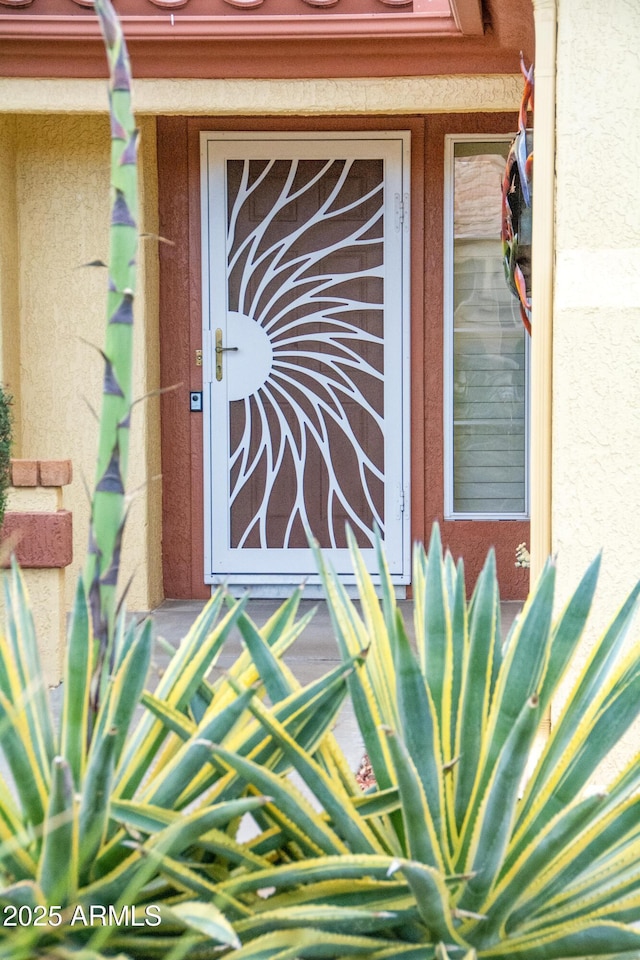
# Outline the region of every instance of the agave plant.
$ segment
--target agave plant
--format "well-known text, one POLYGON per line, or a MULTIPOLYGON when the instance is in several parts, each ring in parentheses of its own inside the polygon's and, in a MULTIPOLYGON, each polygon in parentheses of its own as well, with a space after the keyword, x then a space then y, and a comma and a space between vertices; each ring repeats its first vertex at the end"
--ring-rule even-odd
MULTIPOLYGON (((143 690, 151 653, 152 622, 126 627, 121 616, 116 629, 113 672, 91 731, 90 694, 92 627, 83 583, 79 584, 70 631, 59 729, 51 718, 21 573, 14 567, 6 587, 7 631, 0 638, 0 744, 5 762, 0 772, 0 958, 127 956, 137 958, 213 957, 256 938, 280 919, 276 908, 260 893, 282 866, 330 852, 335 860, 350 850, 339 834, 283 774, 290 768, 285 746, 291 742, 299 755, 310 758, 319 753, 328 767, 325 782, 345 774, 328 730, 346 693, 344 666, 302 689, 280 660, 283 653, 305 627, 308 617, 296 620, 299 591, 259 631, 244 611, 245 601, 230 601, 227 610, 221 590, 212 598, 172 658, 153 694, 143 690), (216 680, 209 676, 230 630, 239 623, 262 666, 274 703, 265 705, 255 663, 247 650, 216 680), (251 836, 238 840, 240 819, 252 820, 251 836)), ((329 917, 301 906, 290 915, 306 928, 311 915, 319 932, 358 921, 366 928, 368 912, 331 910, 329 917)), ((295 887, 290 871, 274 882, 295 887)), ((391 860, 378 857, 378 873, 384 874, 391 860)))
MULTIPOLYGON (((364 801, 371 810, 386 802, 384 846, 397 856, 390 872, 398 886, 368 898, 368 907, 392 912, 380 934, 394 938, 393 945, 371 951, 371 958, 476 957, 491 960, 551 960, 568 957, 637 957, 640 953, 640 763, 635 756, 605 790, 588 789, 598 766, 640 713, 640 646, 627 643, 640 592, 637 586, 591 652, 535 765, 536 739, 543 716, 568 670, 584 631, 597 580, 599 559, 593 562, 558 619, 553 621, 555 567, 550 561, 504 643, 501 638, 499 600, 493 555, 489 556, 469 604, 466 600, 463 567, 442 554, 439 532, 435 526, 428 554, 419 546, 415 548, 413 577, 415 646, 410 641, 394 596, 383 555, 379 550, 382 601, 381 605, 353 538, 350 545, 359 586, 360 613, 317 552, 338 643, 346 659, 367 647, 364 665, 349 676, 350 694, 378 786, 364 801)), ((344 903, 349 891, 326 892, 328 903, 344 903)))

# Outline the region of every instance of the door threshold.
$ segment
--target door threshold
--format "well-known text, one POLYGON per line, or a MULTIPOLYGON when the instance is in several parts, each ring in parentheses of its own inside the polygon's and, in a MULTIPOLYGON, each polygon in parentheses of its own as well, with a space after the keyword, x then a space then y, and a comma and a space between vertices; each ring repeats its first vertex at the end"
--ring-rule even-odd
MULTIPOLYGON (((235 598, 240 598, 248 592, 253 599, 287 599, 300 586, 299 582, 271 584, 239 583, 224 582, 229 594, 235 598)), ((303 599, 310 600, 325 600, 325 593, 323 585, 306 583, 304 586, 303 599)), ((407 585, 394 585, 393 588, 396 599, 406 599, 407 593, 407 585)), ((347 584, 342 585, 350 598, 357 599, 359 595, 357 584, 347 584)), ((214 593, 221 584, 211 584, 211 592, 214 593)), ((381 588, 374 584, 377 596, 381 596, 381 588)))

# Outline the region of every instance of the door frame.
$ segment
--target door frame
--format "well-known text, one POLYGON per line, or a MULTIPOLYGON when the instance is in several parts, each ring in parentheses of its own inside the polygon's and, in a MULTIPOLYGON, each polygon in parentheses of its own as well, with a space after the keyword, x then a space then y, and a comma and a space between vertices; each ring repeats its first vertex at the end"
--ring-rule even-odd
POLYGON ((429 525, 434 515, 425 516, 424 400, 427 369, 425 354, 424 252, 425 198, 425 117, 384 115, 380 116, 255 118, 163 116, 157 119, 159 221, 158 233, 172 242, 159 244, 159 302, 161 386, 167 390, 161 397, 163 587, 167 599, 207 599, 212 587, 203 581, 204 551, 203 435, 201 414, 189 410, 189 392, 202 390, 202 373, 198 353, 202 348, 201 220, 200 213, 200 132, 204 130, 307 131, 327 130, 357 132, 407 130, 411 131, 410 304, 411 346, 411 460, 410 477, 411 541, 424 539, 425 519, 429 525))
MULTIPOLYGON (((200 130, 318 130, 411 130, 411 541, 426 541, 434 520, 441 522, 442 537, 455 557, 464 556, 467 585, 473 587, 490 543, 494 544, 502 599, 523 599, 528 592, 528 571, 514 565, 516 545, 529 539, 529 521, 444 521, 443 495, 443 304, 444 145, 446 134, 486 133, 490 135, 516 131, 517 112, 504 113, 357 116, 341 117, 210 117, 164 116, 157 119, 159 221, 156 232, 173 243, 159 243, 160 384, 166 391, 161 397, 163 590, 168 599, 207 599, 212 588, 204 582, 203 454, 201 414, 189 412, 189 392, 202 390, 202 371, 195 352, 202 349, 200 185, 200 130)), ((155 191, 155 184, 149 181, 144 189, 155 191)))
MULTIPOLYGON (((211 290, 215 287, 213 256, 220 258, 224 245, 221 232, 211 228, 211 217, 213 176, 220 189, 222 176, 221 170, 209 166, 211 144, 220 143, 220 155, 227 153, 227 143, 260 144, 255 151, 266 156, 268 141, 274 141, 273 154, 288 156, 287 142, 295 141, 301 153, 310 141, 318 141, 319 147, 310 149, 328 158, 332 152, 326 143, 351 142, 362 157, 378 155, 377 141, 385 144, 379 152, 389 156, 395 142, 399 149, 399 165, 394 172, 394 184, 385 195, 385 237, 393 238, 394 230, 400 233, 397 262, 389 286, 398 286, 399 292, 385 313, 385 356, 393 354, 400 369, 401 391, 388 384, 385 394, 389 420, 400 425, 399 485, 391 478, 385 488, 385 513, 395 521, 387 538, 391 582, 399 586, 410 581, 411 544, 410 505, 411 461, 410 342, 410 222, 411 132, 407 130, 308 130, 258 131, 246 129, 238 131, 204 130, 200 132, 202 255, 203 436, 204 578, 206 583, 251 587, 253 595, 287 595, 303 576, 309 585, 320 584, 320 576, 314 571, 310 551, 290 548, 279 552, 280 572, 266 570, 266 556, 256 556, 253 567, 242 572, 228 569, 223 561, 216 558, 214 523, 220 514, 220 505, 216 506, 216 492, 227 479, 213 462, 212 435, 212 403, 216 387, 213 382, 211 290), (397 328, 393 319, 399 302, 400 318, 397 328), (400 336, 396 351, 393 337, 400 336)), ((335 548, 326 552, 346 584, 356 583, 347 548, 335 548)), ((366 563, 374 579, 378 579, 375 548, 363 550, 366 563)), ((387 461, 397 461, 390 454, 390 443, 386 443, 387 461)))

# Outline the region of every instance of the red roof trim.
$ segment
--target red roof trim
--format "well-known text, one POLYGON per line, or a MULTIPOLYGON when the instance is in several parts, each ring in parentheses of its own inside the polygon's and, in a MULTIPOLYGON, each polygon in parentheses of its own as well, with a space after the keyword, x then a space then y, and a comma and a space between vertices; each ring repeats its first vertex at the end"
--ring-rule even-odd
MULTIPOLYGON (((193 16, 173 14, 173 24, 168 12, 163 15, 121 17, 125 36, 130 40, 163 39, 197 40, 210 39, 293 39, 301 37, 325 38, 346 37, 371 37, 390 38, 394 37, 463 36, 462 31, 453 18, 426 14, 408 14, 387 13, 364 15, 342 15, 299 17, 280 16, 242 17, 229 16, 221 17, 193 16)), ((97 20, 91 17, 75 16, 48 16, 2 13, 0 17, 0 35, 17 39, 63 39, 74 40, 99 38, 100 34, 97 20)))

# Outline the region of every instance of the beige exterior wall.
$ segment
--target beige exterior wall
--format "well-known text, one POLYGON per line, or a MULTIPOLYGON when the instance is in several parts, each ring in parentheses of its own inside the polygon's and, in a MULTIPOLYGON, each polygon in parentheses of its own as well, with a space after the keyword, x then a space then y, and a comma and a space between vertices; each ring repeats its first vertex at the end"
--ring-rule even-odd
POLYGON ((557 100, 557 176, 553 399, 553 550, 558 552, 564 586, 575 583, 581 570, 600 548, 605 548, 600 603, 610 612, 640 575, 640 541, 637 518, 640 514, 640 194, 638 168, 640 129, 636 92, 640 85, 640 5, 624 0, 560 0, 559 9, 557 100))
MULTIPOLYGON (((140 79, 134 81, 134 107, 137 114, 218 115, 222 116, 307 115, 409 114, 478 111, 501 111, 517 109, 521 97, 522 83, 520 76, 440 76, 417 78, 308 79, 302 80, 248 80, 140 79)), ((56 79, 0 78, 0 104, 10 105, 11 113, 49 113, 53 103, 57 112, 80 114, 102 113, 105 109, 104 81, 84 79, 56 79)))
MULTIPOLYGON (((109 125, 106 116, 21 116, 2 120, 11 137, 0 137, 3 184, 8 183, 9 199, 3 187, 2 214, 13 230, 0 246, 3 375, 16 395, 16 416, 21 437, 18 453, 25 458, 73 459, 74 483, 65 490, 65 506, 74 513, 74 564, 68 569, 65 588, 68 605, 73 597, 75 579, 83 561, 88 536, 88 504, 85 484, 93 486, 98 432, 92 410, 99 412, 103 363, 97 348, 104 343, 106 270, 79 267, 88 260, 108 258, 109 186, 109 125)), ((160 486, 147 481, 160 473, 158 398, 135 405, 128 490, 139 490, 131 509, 125 541, 123 583, 135 572, 128 602, 131 609, 147 609, 161 600, 160 486)), ((134 395, 140 397, 158 387, 157 243, 147 240, 141 246, 139 295, 136 301, 135 378, 134 395)), ((142 229, 157 231, 157 198, 154 122, 142 121, 141 186, 142 229)))
MULTIPOLYGON (((47 686, 56 686, 63 679, 67 606, 67 583, 75 578, 69 576, 66 568, 36 569, 22 570, 24 586, 28 595, 32 614, 44 681, 47 686)), ((46 513, 68 508, 65 495, 69 487, 10 487, 7 506, 8 511, 46 513)), ((3 589, 0 593, 0 623, 4 630, 5 604, 3 589)))
MULTIPOLYGON (((20 390, 19 316, 19 260, 18 219, 16 189, 16 118, 11 116, 0 116, 0 192, 0 380, 3 386, 14 398, 17 414, 20 390)), ((19 415, 14 426, 14 449, 16 457, 20 455, 21 439, 19 415)))
POLYGON ((640 513, 640 191, 638 169, 640 126, 636 92, 640 86, 640 6, 627 0, 559 0, 557 71, 557 196, 553 347, 552 548, 558 554, 560 594, 565 598, 589 562, 602 547, 605 553, 593 621, 593 633, 607 624, 640 573, 640 537, 637 530, 640 513))

